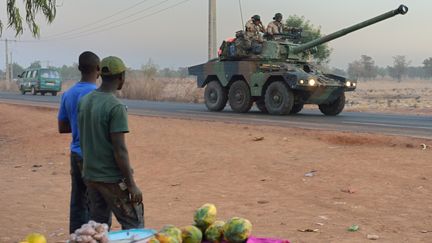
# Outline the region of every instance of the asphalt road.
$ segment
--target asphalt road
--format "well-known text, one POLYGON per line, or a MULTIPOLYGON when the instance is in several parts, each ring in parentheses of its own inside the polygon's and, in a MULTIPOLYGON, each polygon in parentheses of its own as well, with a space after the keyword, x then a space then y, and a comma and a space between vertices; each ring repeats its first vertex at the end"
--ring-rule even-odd
MULTIPOLYGON (((231 111, 228 106, 223 112, 208 112, 204 104, 193 104, 166 102, 160 102, 129 100, 122 100, 127 106, 130 114, 161 117, 170 117, 186 119, 229 122, 234 123, 268 125, 288 127, 326 130, 337 131, 346 131, 368 133, 379 133, 391 135, 399 135, 422 138, 432 139, 432 116, 404 115, 357 112, 343 112, 339 115, 334 117, 323 116, 318 109, 314 110, 304 110, 298 114, 287 116, 273 116, 261 113, 255 109, 246 114, 238 114, 231 111)), ((21 94, 0 91, 0 102, 9 103, 53 107, 58 107, 60 97, 46 96, 21 95, 21 94)))

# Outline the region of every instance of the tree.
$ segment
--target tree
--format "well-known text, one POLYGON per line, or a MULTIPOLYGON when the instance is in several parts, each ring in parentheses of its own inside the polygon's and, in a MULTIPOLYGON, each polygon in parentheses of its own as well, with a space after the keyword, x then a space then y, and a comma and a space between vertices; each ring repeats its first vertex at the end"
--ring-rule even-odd
POLYGON ((361 58, 360 62, 361 62, 363 70, 363 74, 362 75, 365 80, 369 80, 375 78, 377 75, 377 68, 373 59, 370 57, 366 55, 362 55, 361 58))
POLYGON ((432 57, 428 57, 430 58, 424 60, 423 63, 423 68, 425 72, 425 77, 430 78, 432 77, 432 57))
POLYGON ((55 68, 59 73, 62 79, 62 80, 67 81, 71 80, 75 81, 80 79, 81 75, 81 74, 78 68, 78 64, 76 63, 75 63, 71 66, 63 65, 62 67, 56 68, 55 68))
POLYGON ((14 63, 12 64, 13 72, 13 78, 17 78, 20 73, 21 75, 24 71, 24 68, 20 65, 16 63, 14 63))
MULTIPOLYGON (((302 28, 304 34, 301 38, 301 43, 304 43, 322 37, 321 31, 321 27, 316 27, 311 24, 309 20, 306 20, 304 16, 301 17, 296 15, 290 15, 286 21, 286 25, 290 27, 302 28)), ((323 44, 316 47, 316 52, 312 54, 316 62, 321 63, 329 63, 329 57, 331 53, 331 49, 329 48, 327 44, 323 44)), ((303 53, 303 56, 309 55, 309 53, 305 52, 307 53, 303 53)))
MULTIPOLYGON (((23 0, 25 7, 25 20, 27 24, 29 29, 34 37, 39 37, 40 33, 40 29, 35 20, 38 12, 41 12, 46 19, 48 23, 52 23, 55 18, 56 14, 56 0, 23 0)), ((23 19, 21 15, 20 10, 16 5, 16 0, 7 0, 7 18, 8 16, 7 27, 12 28, 15 32, 16 36, 23 34, 23 19)), ((3 27, 3 23, 0 19, 0 36, 2 35, 3 27)))
POLYGON ((157 74, 158 70, 158 66, 154 63, 152 59, 150 58, 146 64, 141 67, 141 68, 143 72, 145 77, 147 78, 151 78, 155 76, 157 74))
POLYGON ((407 67, 406 75, 411 79, 420 78, 426 78, 425 71, 421 66, 414 67, 416 66, 411 66, 407 67))
POLYGON ((360 61, 356 60, 351 63, 348 64, 348 67, 347 72, 350 79, 353 79, 358 80, 362 75, 362 66, 360 61))
POLYGON ((41 65, 41 61, 35 61, 31 63, 29 67, 30 68, 41 68, 42 66, 41 65))
POLYGON ((373 58, 366 55, 362 55, 360 59, 353 62, 349 64, 348 71, 348 73, 352 79, 353 78, 357 79, 361 78, 365 80, 370 80, 376 77, 378 73, 378 68, 375 64, 373 58))
POLYGON ((398 55, 392 58, 394 59, 393 63, 393 66, 391 67, 387 67, 389 74, 392 78, 396 79, 400 82, 407 71, 407 69, 410 63, 410 61, 407 61, 405 56, 401 55, 398 55))

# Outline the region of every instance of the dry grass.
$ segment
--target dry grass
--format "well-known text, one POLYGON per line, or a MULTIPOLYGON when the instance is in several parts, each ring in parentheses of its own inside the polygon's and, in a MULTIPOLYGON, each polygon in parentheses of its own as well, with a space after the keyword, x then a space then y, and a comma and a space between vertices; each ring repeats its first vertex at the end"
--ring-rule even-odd
MULTIPOLYGON (((356 92, 347 92, 347 98, 346 111, 399 112, 405 113, 407 112, 421 114, 432 114, 432 80, 406 80, 402 82, 398 82, 393 80, 375 80, 373 81, 359 81, 356 92)), ((141 71, 129 71, 126 76, 126 83, 119 95, 123 98, 143 100, 184 102, 191 103, 199 103, 203 102, 203 90, 196 87, 196 79, 190 77, 182 78, 148 77, 141 71)), ((0 90, 14 91, 18 92, 18 88, 15 82, 7 84, 5 81, 0 81, 0 90)), ((63 82, 62 91, 66 90, 76 82, 71 81, 63 82)))
POLYGON ((347 110, 357 111, 396 112, 406 113, 405 112, 424 114, 432 114, 432 80, 409 80, 401 82, 390 80, 377 80, 373 81, 362 81, 358 83, 357 91, 347 93, 347 110))
POLYGON ((158 101, 172 101, 194 103, 202 102, 202 90, 197 88, 195 79, 191 78, 175 78, 153 77, 147 77, 142 72, 136 71, 134 72, 128 72, 126 76, 126 81, 123 89, 119 92, 119 96, 123 98, 134 99, 138 99, 158 101))
POLYGON ((15 82, 6 82, 6 80, 0 80, 0 90, 5 91, 14 91, 18 92, 19 91, 18 86, 15 82))

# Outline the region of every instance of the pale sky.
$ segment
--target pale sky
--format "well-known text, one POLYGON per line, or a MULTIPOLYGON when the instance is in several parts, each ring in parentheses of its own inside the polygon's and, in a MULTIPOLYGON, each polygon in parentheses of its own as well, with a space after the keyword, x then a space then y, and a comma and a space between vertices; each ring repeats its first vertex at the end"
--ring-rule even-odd
MULTIPOLYGON (((57 16, 53 24, 47 25, 42 18, 39 22, 41 30, 41 38, 38 42, 27 32, 17 39, 24 40, 33 40, 33 42, 18 42, 9 44, 14 60, 25 67, 35 60, 41 60, 55 66, 77 62, 78 56, 82 51, 90 50, 102 57, 115 54, 123 59, 129 67, 138 68, 150 58, 161 67, 183 67, 205 62, 207 58, 208 26, 208 0, 57 0, 59 5, 57 16), (126 10, 120 14, 106 18, 122 10, 126 10)), ((325 35, 396 8, 402 3, 409 7, 409 13, 403 16, 399 15, 331 42, 330 46, 333 50, 331 57, 330 66, 345 69, 349 63, 364 54, 372 57, 379 66, 392 65, 393 56, 404 55, 416 66, 420 66, 425 59, 432 56, 432 32, 430 26, 432 22, 432 0, 427 0, 255 0, 241 0, 245 22, 253 15, 258 13, 266 26, 277 11, 286 16, 293 14, 303 16, 316 26, 320 26, 325 35)), ((217 23, 218 45, 224 39, 231 36, 242 27, 238 0, 217 0, 217 23)), ((2 0, 0 4, 1 19, 6 26, 6 1, 2 0)), ((0 42, 0 69, 4 69, 4 42, 0 42)), ((5 29, 1 38, 15 39, 13 31, 5 29)))

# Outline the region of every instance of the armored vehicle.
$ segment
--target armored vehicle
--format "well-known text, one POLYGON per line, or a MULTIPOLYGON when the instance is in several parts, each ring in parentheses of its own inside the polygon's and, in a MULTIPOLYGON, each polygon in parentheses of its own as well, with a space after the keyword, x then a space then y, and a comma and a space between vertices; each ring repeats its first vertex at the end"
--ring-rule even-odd
POLYGON ((253 48, 244 48, 246 40, 239 34, 236 39, 229 41, 224 41, 219 52, 219 57, 202 64, 194 66, 188 68, 189 74, 197 76, 197 86, 205 89, 204 94, 205 104, 210 111, 222 111, 228 102, 233 111, 242 113, 249 112, 254 102, 260 111, 276 115, 286 115, 300 112, 305 104, 316 104, 321 112, 326 115, 333 116, 339 114, 345 107, 345 92, 356 90, 357 83, 344 77, 324 72, 303 58, 305 52, 312 51, 317 46, 360 29, 400 14, 405 15, 408 11, 408 7, 401 5, 396 9, 360 23, 306 43, 299 43, 298 30, 290 33, 283 34, 280 38, 264 41, 258 54, 253 48))

